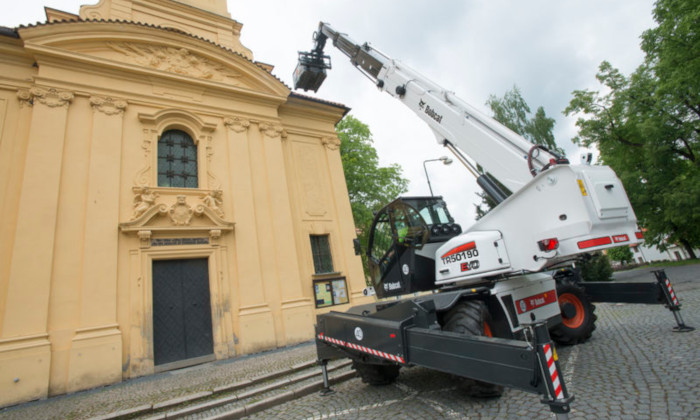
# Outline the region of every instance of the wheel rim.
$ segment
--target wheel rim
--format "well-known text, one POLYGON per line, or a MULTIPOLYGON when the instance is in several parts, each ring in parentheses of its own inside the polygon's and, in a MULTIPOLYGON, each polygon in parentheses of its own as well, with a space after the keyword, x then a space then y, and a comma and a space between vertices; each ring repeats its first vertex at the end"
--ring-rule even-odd
POLYGON ((575 329, 583 325, 585 318, 585 313, 584 309, 583 304, 580 299, 576 296, 570 293, 564 293, 559 296, 558 302, 560 306, 567 304, 571 304, 575 308, 575 312, 574 316, 567 318, 562 315, 562 322, 566 327, 575 329))

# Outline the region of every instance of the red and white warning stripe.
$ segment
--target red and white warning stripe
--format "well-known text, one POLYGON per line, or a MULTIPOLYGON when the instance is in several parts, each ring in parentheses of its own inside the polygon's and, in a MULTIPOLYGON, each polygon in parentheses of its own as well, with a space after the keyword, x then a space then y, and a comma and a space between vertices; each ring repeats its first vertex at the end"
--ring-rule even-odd
POLYGON ((551 345, 546 343, 543 347, 547 363, 552 384, 554 389, 555 395, 555 399, 560 399, 564 398, 563 392, 555 362, 551 345))
POLYGON ((399 356, 390 354, 380 351, 362 346, 355 344, 336 339, 326 336, 322 333, 318 333, 318 339, 349 348, 355 350, 367 353, 374 356, 384 358, 399 363, 406 364, 403 358, 399 356))
POLYGON ((679 302, 674 292, 673 288, 669 279, 665 279, 665 284, 667 288, 672 299, 674 305, 679 305, 679 302))

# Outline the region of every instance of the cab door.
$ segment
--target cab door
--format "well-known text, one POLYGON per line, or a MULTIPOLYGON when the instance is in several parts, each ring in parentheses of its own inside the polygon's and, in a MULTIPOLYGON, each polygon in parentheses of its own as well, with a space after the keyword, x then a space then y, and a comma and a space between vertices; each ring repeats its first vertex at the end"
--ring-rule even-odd
POLYGON ((396 200, 379 211, 375 217, 370 234, 368 250, 368 263, 371 280, 378 297, 396 296, 416 291, 413 279, 413 274, 415 270, 415 251, 420 250, 427 241, 429 234, 428 227, 420 215, 414 208, 400 200, 396 200))

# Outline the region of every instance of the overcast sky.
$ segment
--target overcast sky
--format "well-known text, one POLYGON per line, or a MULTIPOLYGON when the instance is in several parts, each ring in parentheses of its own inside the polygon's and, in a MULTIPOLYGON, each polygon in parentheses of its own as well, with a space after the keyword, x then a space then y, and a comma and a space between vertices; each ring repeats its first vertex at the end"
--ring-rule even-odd
MULTIPOLYGON (((532 109, 543 106, 547 114, 556 119, 555 136, 572 162, 579 162, 580 152, 569 140, 576 135, 575 119, 561 114, 576 89, 599 89, 595 75, 600 61, 607 60, 628 75, 641 63, 643 56, 639 47, 641 33, 654 25, 652 17, 653 0, 531 0, 527 1, 471 0, 295 0, 228 0, 228 8, 232 18, 243 23, 241 42, 253 51, 255 60, 275 65, 273 73, 291 87, 298 51, 312 49, 311 35, 322 19, 359 42, 369 41, 374 47, 414 68, 474 106, 488 112, 485 104, 490 94, 502 95, 516 84, 532 109)), ((437 144, 429 128, 398 101, 379 91, 351 65, 346 57, 329 45, 325 50, 332 56, 333 68, 317 94, 299 92, 348 105, 353 115, 370 126, 382 164, 399 163, 410 180, 410 195, 429 195, 422 162, 448 154, 447 150, 437 144)), ((434 193, 444 196, 453 215, 465 227, 474 222, 473 202, 477 202, 475 180, 457 163, 447 166, 432 161, 427 164, 434 193)), ((45 20, 44 6, 78 14, 80 4, 96 4, 98 0, 25 0, 2 6, 0 26, 13 27, 45 20)))

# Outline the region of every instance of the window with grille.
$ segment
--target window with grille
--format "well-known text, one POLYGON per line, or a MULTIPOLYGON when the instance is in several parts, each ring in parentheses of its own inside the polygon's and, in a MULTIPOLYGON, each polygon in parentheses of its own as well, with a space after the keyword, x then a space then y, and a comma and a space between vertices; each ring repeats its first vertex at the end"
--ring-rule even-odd
POLYGON ((311 235, 310 237, 315 273, 318 274, 330 273, 334 272, 332 258, 330 250, 328 235, 311 235))
POLYGON ((170 130, 163 133, 158 143, 158 186, 167 187, 198 188, 197 148, 192 139, 187 133, 179 130, 170 130))

